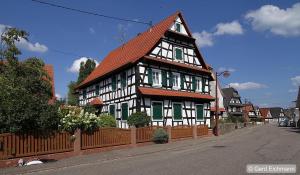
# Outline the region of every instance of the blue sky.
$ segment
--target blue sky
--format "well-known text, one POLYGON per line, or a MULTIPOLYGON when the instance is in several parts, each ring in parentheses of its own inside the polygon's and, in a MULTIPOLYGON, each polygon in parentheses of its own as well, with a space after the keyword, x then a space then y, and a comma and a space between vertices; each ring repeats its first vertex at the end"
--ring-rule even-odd
MULTIPOLYGON (((291 101, 295 100, 300 79, 300 6, 297 1, 287 0, 272 1, 268 0, 252 1, 195 1, 169 1, 165 0, 149 1, 119 1, 111 0, 107 1, 49 0, 49 2, 108 15, 143 21, 153 21, 154 24, 180 9, 183 14, 200 47, 200 51, 205 58, 206 62, 217 70, 226 69, 232 70, 232 74, 228 79, 221 78, 222 86, 230 85, 238 89, 243 99, 247 99, 260 106, 281 106, 286 107, 292 105, 291 101)), ((88 57, 93 58, 100 62, 109 52, 121 44, 121 38, 128 40, 147 29, 146 25, 131 23, 82 14, 35 3, 29 0, 2 0, 0 10, 0 26, 12 26, 27 30, 30 34, 30 42, 24 41, 18 44, 23 53, 19 58, 23 59, 31 56, 41 57, 47 64, 54 64, 56 93, 63 97, 67 95, 67 85, 69 81, 78 79, 74 68, 70 69, 73 63, 82 57, 88 57), (121 37, 124 32, 126 37, 121 37)))

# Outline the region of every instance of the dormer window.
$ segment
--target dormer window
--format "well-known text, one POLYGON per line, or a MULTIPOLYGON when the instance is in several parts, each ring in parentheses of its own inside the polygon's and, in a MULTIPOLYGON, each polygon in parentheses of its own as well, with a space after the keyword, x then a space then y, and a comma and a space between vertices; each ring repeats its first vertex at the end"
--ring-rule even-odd
POLYGON ((181 32, 181 24, 179 23, 175 23, 175 28, 176 32, 181 32))
POLYGON ((176 60, 182 60, 183 58, 183 53, 182 48, 176 47, 175 46, 174 52, 174 56, 176 60))

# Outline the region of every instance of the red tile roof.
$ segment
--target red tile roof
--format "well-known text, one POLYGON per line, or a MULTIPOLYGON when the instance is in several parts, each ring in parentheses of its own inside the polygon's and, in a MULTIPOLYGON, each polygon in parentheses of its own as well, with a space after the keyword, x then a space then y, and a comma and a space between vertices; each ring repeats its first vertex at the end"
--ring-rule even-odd
POLYGON ((90 103, 91 105, 96 106, 103 105, 103 101, 98 97, 94 98, 90 103))
POLYGON ((243 111, 245 111, 247 113, 251 112, 249 111, 254 111, 254 108, 252 104, 244 104, 243 108, 242 106, 243 111))
POLYGON ((154 88, 142 87, 138 87, 139 92, 144 95, 155 96, 173 97, 181 97, 186 98, 201 99, 212 100, 214 99, 211 95, 207 94, 203 94, 192 92, 186 92, 173 90, 169 90, 154 88))
MULTIPOLYGON (((76 88, 81 88, 106 75, 127 65, 133 64, 143 57, 149 53, 160 39, 169 29, 178 16, 179 16, 183 19, 183 18, 180 12, 176 12, 176 13, 168 17, 162 21, 152 27, 146 31, 140 34, 123 45, 117 48, 108 54, 89 76, 81 83, 76 88)), ((190 34, 188 28, 183 20, 183 23, 187 29, 188 34, 190 34)), ((206 65, 202 59, 202 61, 204 66, 206 69, 206 65)))
POLYGON ((52 89, 52 97, 49 101, 50 104, 53 104, 56 99, 55 94, 54 78, 54 74, 53 65, 50 65, 48 64, 44 66, 44 69, 49 76, 50 80, 50 82, 52 89))
POLYGON ((267 118, 267 116, 270 110, 269 108, 261 108, 259 109, 261 114, 261 115, 263 118, 267 118))

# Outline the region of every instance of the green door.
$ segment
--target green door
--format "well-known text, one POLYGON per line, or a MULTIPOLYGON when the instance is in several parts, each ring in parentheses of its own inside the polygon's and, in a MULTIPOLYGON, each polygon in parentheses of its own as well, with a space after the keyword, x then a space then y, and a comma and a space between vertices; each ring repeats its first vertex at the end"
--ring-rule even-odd
POLYGON ((173 110, 174 120, 182 120, 182 105, 178 103, 174 103, 173 106, 173 110))
POLYGON ((110 105, 109 108, 109 113, 110 115, 115 117, 115 105, 110 105))
POLYGON ((197 120, 204 120, 204 112, 203 105, 196 105, 196 116, 197 120))
POLYGON ((152 110, 153 120, 162 120, 163 116, 163 112, 162 109, 163 107, 161 102, 153 102, 152 105, 152 110))
POLYGON ((122 120, 127 120, 128 118, 128 103, 122 103, 121 107, 122 113, 122 120))

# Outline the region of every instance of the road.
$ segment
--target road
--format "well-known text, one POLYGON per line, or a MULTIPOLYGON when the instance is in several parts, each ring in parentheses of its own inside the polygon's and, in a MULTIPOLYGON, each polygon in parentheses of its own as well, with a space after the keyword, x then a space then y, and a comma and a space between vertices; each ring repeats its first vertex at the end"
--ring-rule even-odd
POLYGON ((41 165, 31 166, 23 168, 9 168, 0 170, 0 174, 35 174, 46 175, 50 174, 65 175, 95 175, 101 174, 105 175, 116 174, 124 174, 141 175, 145 174, 168 175, 179 175, 183 174, 187 175, 198 174, 220 174, 225 175, 246 174, 246 165, 255 163, 286 164, 293 164, 300 165, 300 131, 295 129, 285 128, 280 128, 270 125, 264 125, 255 127, 237 130, 231 133, 222 136, 190 140, 179 141, 168 144, 158 145, 151 145, 140 147, 106 152, 75 157, 41 165))

